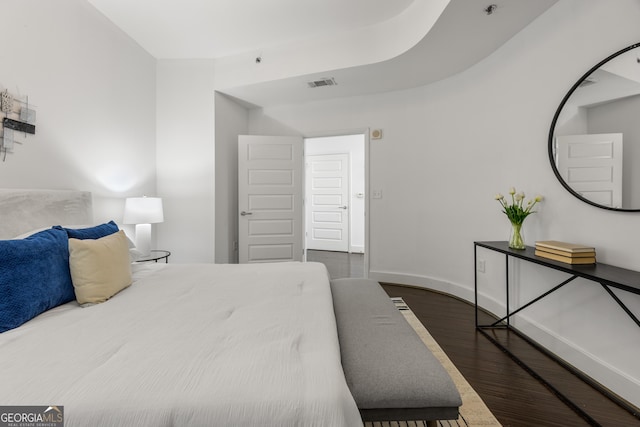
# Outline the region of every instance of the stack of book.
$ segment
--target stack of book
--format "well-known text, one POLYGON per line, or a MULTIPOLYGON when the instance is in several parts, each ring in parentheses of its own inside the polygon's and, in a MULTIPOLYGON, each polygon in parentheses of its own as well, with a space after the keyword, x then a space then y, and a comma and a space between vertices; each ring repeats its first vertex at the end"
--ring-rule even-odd
POLYGON ((535 255, 569 264, 592 264, 596 263, 596 257, 595 248, 582 245, 556 241, 537 241, 535 245, 535 255))

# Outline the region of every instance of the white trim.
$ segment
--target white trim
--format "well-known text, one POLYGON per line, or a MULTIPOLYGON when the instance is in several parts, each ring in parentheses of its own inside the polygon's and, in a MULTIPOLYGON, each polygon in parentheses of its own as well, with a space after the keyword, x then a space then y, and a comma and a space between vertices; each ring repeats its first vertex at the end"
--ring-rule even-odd
POLYGON ((373 271, 369 271, 369 278, 373 279, 380 282, 385 282, 406 285, 415 286, 447 293, 473 303, 474 299, 473 290, 461 285, 448 282, 439 279, 423 276, 411 275, 397 272, 373 271))
POLYGON ((371 250, 370 243, 370 179, 370 127, 362 129, 365 139, 364 156, 365 154, 365 224, 364 255, 364 278, 369 278, 370 274, 370 254, 371 250))
POLYGON ((364 254, 365 252, 365 248, 364 246, 354 245, 350 245, 350 252, 353 253, 360 253, 364 254))
POLYGON ((640 393, 640 379, 635 378, 622 371, 571 341, 563 337, 525 316, 519 314, 515 324, 520 331, 525 332, 527 336, 547 349, 553 349, 553 353, 560 358, 597 381, 604 386, 615 391, 618 395, 630 402, 634 402, 640 393))

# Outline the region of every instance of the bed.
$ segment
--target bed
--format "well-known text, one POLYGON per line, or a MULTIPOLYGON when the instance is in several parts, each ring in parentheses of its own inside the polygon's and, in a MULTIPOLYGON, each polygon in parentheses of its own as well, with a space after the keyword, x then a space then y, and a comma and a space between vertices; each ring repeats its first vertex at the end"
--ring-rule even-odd
MULTIPOLYGON (((0 334, 0 405, 63 405, 66 426, 253 426, 362 426, 360 414, 346 384, 342 368, 328 275, 322 263, 290 263, 239 265, 130 263, 130 282, 102 301, 72 299, 47 310, 0 334)), ((131 245, 119 231, 99 237, 72 237, 74 232, 118 225, 76 226, 90 222, 91 197, 87 193, 46 191, 4 191, 0 191, 0 213, 3 218, 16 217, 0 231, 3 240, 10 234, 21 238, 0 242, 14 252, 43 236, 58 245, 63 232, 68 239, 68 263, 76 295, 86 296, 76 285, 81 277, 78 272, 90 256, 100 255, 100 265, 111 259, 102 252, 110 250, 122 259, 125 244, 127 257, 131 245), (78 256, 88 251, 88 258, 78 256)), ((2 279, 10 267, 0 262, 1 310, 8 310, 5 297, 18 285, 2 279)), ((46 246, 41 259, 55 258, 46 246)), ((110 275, 117 276, 120 267, 109 267, 110 275)), ((28 261, 13 263, 24 269, 28 261)))

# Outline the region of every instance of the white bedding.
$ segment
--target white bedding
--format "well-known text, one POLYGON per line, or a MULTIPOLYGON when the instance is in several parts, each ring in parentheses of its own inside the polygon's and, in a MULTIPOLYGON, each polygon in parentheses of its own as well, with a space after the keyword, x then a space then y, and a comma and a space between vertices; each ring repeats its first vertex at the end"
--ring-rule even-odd
POLYGON ((73 302, 49 311, 13 330, 0 334, 0 405, 64 405, 66 426, 362 426, 362 421, 343 376, 331 296, 326 269, 321 263, 279 263, 254 265, 219 265, 137 264, 133 285, 103 304, 82 308, 73 302))

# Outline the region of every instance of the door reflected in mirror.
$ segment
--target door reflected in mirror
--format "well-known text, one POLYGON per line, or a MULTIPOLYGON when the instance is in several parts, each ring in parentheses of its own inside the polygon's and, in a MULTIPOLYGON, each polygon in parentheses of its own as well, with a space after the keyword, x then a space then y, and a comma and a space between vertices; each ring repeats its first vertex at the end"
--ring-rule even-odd
POLYGON ((596 65, 577 81, 564 98, 555 115, 550 129, 548 150, 553 170, 563 186, 575 196, 589 204, 610 210, 640 211, 640 44, 634 44, 610 56, 596 65))

